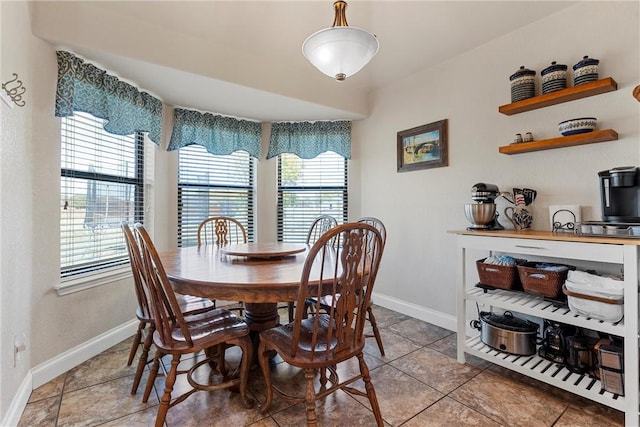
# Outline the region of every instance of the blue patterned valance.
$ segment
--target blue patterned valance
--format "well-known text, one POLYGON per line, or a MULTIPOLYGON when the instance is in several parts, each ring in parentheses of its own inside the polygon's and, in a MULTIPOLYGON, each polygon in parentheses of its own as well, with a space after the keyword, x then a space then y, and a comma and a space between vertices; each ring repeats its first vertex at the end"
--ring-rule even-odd
POLYGON ((283 153, 292 153, 303 159, 311 159, 326 151, 332 151, 349 160, 351 155, 351 121, 317 121, 315 122, 276 122, 272 124, 270 141, 267 159, 271 158, 283 153))
POLYGON ((91 64, 85 62, 71 53, 64 51, 57 51, 58 73, 58 80, 55 107, 55 116, 60 117, 72 116, 77 111, 89 113, 98 118, 107 119, 104 128, 109 133, 120 135, 128 135, 138 132, 148 132, 149 139, 157 144, 161 142, 162 120, 162 102, 148 93, 139 91, 136 87, 124 82, 91 64))
POLYGON ((175 150, 193 144, 197 144, 205 147, 207 151, 215 155, 227 155, 239 150, 244 150, 254 157, 259 159, 261 155, 261 123, 184 109, 176 108, 174 124, 168 151, 175 150))

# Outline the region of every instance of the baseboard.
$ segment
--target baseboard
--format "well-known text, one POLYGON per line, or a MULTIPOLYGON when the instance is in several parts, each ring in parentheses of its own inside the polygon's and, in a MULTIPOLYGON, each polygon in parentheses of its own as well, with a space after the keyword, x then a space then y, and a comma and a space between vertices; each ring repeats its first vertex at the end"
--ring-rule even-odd
POLYGON ((374 304, 393 310, 430 323, 452 331, 456 331, 457 325, 457 321, 455 316, 450 315, 423 307, 418 305, 401 300, 374 292, 372 297, 374 304))
POLYGON ((29 371, 20 385, 5 415, 0 423, 1 426, 17 426, 33 389, 31 371, 29 371))
POLYGON ((31 369, 32 383, 34 389, 44 384, 113 346, 133 335, 137 329, 138 323, 137 319, 132 319, 131 321, 124 323, 58 355, 51 359, 38 365, 31 369))
POLYGON ((37 388, 93 357, 133 335, 137 329, 138 323, 137 319, 133 319, 93 338, 29 370, 16 393, 0 425, 5 426, 17 426, 33 389, 37 388))

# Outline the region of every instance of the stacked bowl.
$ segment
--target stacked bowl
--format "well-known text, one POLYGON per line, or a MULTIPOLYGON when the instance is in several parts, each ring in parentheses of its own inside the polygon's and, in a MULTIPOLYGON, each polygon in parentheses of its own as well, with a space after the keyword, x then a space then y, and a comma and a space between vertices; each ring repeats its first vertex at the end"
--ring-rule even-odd
POLYGON ((598 70, 599 60, 592 58, 587 57, 589 56, 584 56, 583 59, 573 66, 574 74, 574 86, 576 86, 590 82, 598 80, 599 73, 598 70))
POLYGON ((542 93, 544 94, 567 88, 567 82, 566 78, 567 74, 567 66, 565 65, 558 64, 554 60, 550 66, 541 71, 542 83, 542 93))
POLYGON ((517 72, 510 76, 511 88, 511 102, 515 102, 534 97, 535 95, 535 71, 527 69, 522 65, 517 72))

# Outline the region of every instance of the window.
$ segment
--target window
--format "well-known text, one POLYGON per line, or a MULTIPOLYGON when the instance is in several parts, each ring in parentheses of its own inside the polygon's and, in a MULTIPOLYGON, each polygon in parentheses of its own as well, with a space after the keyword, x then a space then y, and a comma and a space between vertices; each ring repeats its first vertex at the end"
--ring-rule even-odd
POLYGON ((61 181, 61 204, 60 227, 61 251, 61 276, 63 280, 90 274, 96 274, 113 267, 122 266, 128 264, 128 255, 120 225, 122 221, 143 221, 144 196, 144 137, 140 134, 121 136, 108 133, 103 128, 103 120, 88 114, 76 112, 73 116, 62 118, 61 181))
POLYGON ((254 194, 255 166, 254 158, 244 151, 237 151, 229 155, 214 155, 207 152, 205 148, 199 145, 190 145, 179 149, 178 194, 178 245, 182 247, 197 245, 197 229, 200 222, 209 217, 216 216, 230 216, 240 221, 246 229, 248 240, 253 242, 254 228, 253 206, 254 194))
POLYGON ((312 159, 301 159, 295 155, 287 153, 278 155, 278 240, 286 242, 305 242, 309 228, 316 217, 324 214, 334 216, 339 224, 347 221, 348 195, 348 187, 347 160, 334 152, 325 152, 312 159))

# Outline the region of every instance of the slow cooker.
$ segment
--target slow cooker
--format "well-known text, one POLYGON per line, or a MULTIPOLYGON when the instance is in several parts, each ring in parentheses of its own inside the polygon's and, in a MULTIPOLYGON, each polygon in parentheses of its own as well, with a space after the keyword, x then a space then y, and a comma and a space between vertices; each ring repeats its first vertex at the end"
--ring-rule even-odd
POLYGON ((479 316, 481 320, 472 322, 472 326, 481 331, 481 339, 483 343, 497 350, 517 355, 532 355, 536 353, 536 346, 538 339, 537 335, 539 324, 523 319, 514 317, 512 313, 508 311, 500 315, 489 312, 480 312, 479 316))

